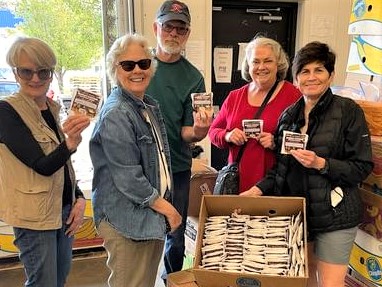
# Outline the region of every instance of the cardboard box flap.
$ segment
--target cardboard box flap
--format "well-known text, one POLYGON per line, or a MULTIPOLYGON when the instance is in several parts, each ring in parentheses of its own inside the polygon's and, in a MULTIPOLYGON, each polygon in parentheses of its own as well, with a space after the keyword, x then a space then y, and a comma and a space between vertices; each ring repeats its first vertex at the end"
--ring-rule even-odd
POLYGON ((193 273, 192 270, 182 270, 182 271, 169 274, 167 279, 169 287, 182 286, 197 286, 195 282, 195 278, 193 273))
POLYGON ((191 170, 193 176, 193 174, 202 173, 217 173, 217 170, 211 166, 208 165, 206 160, 200 159, 193 159, 192 161, 192 165, 191 170))
POLYGON ((190 181, 189 200, 188 212, 188 216, 193 216, 197 217, 199 215, 202 196, 205 195, 212 195, 214 188, 217 176, 217 172, 205 172, 199 173, 192 174, 190 181))

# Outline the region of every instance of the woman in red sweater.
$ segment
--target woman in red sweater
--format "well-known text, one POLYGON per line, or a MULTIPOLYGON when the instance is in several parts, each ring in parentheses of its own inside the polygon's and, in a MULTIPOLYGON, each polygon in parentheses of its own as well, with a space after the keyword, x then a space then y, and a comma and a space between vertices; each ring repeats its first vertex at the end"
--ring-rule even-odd
POLYGON ((279 43, 272 39, 261 37, 256 37, 247 45, 245 57, 242 64, 242 78, 249 83, 238 89, 231 91, 225 100, 217 116, 210 127, 208 135, 212 143, 219 148, 229 148, 228 163, 235 162, 240 146, 248 142, 239 166, 240 180, 239 193, 246 191, 263 178, 267 170, 271 168, 275 161, 273 135, 275 131, 278 119, 284 109, 299 99, 302 93, 285 79, 289 66, 288 57, 279 43), (246 136, 243 130, 242 121, 252 119, 268 93, 277 81, 277 86, 259 118, 264 121, 262 131, 254 138, 246 136))

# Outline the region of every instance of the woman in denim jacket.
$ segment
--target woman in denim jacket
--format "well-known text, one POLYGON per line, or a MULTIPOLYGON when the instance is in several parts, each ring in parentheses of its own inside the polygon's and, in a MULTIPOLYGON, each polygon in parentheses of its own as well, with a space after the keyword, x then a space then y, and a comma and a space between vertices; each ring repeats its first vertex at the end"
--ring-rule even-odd
POLYGON ((98 230, 104 241, 104 246, 108 253, 107 265, 111 271, 108 282, 109 286, 149 287, 155 285, 156 274, 162 253, 166 233, 174 230, 181 224, 181 217, 170 202, 172 185, 169 149, 163 119, 157 103, 144 93, 155 71, 155 63, 150 53, 147 42, 142 36, 134 34, 124 36, 116 40, 107 56, 107 68, 109 77, 116 86, 107 99, 101 111, 90 141, 90 154, 94 167, 93 190, 93 205, 95 222, 98 230))

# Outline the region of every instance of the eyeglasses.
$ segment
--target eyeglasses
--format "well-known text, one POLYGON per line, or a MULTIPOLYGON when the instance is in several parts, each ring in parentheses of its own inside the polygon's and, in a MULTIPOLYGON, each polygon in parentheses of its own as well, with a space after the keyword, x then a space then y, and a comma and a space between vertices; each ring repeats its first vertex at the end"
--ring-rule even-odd
POLYGON ((34 70, 26 68, 16 67, 18 68, 15 68, 16 73, 21 79, 26 80, 28 81, 32 79, 34 74, 37 74, 38 78, 43 81, 50 79, 53 75, 53 70, 51 69, 45 68, 37 70, 34 70))
POLYGON ((138 61, 129 61, 131 60, 122 61, 118 63, 124 71, 128 72, 134 70, 135 66, 138 65, 138 67, 142 70, 146 70, 150 68, 151 64, 151 59, 142 59, 138 61))
POLYGON ((185 26, 175 26, 169 23, 159 23, 161 26, 162 30, 163 30, 168 33, 172 32, 175 28, 178 35, 186 35, 189 30, 189 28, 185 26))

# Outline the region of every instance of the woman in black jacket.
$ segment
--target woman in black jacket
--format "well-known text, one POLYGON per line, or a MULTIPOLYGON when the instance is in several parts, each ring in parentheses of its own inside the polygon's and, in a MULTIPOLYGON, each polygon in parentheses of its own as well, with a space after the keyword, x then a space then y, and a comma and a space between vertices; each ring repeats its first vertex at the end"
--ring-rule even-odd
POLYGON ((311 262, 317 262, 311 273, 311 280, 317 280, 319 287, 343 287, 352 246, 356 235, 356 231, 362 215, 362 206, 358 191, 358 184, 367 177, 373 167, 371 156, 371 144, 368 130, 362 109, 352 100, 331 94, 330 85, 334 76, 335 54, 326 44, 318 42, 311 42, 298 51, 293 62, 293 74, 295 81, 303 96, 298 102, 290 107, 281 115, 275 137, 275 142, 278 153, 277 162, 274 167, 261 182, 242 194, 255 196, 262 195, 301 196, 306 197, 309 238, 313 240, 309 255, 311 262), (288 150, 288 143, 285 139, 284 130, 302 134, 301 140, 307 135, 307 143, 305 148, 288 150), (313 277, 317 270, 317 279, 313 277))

